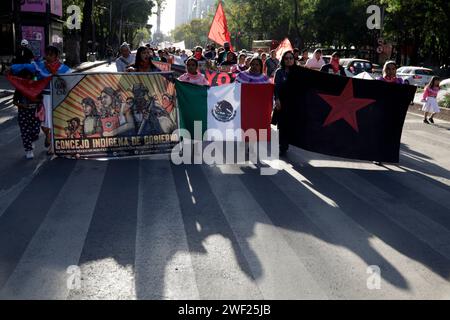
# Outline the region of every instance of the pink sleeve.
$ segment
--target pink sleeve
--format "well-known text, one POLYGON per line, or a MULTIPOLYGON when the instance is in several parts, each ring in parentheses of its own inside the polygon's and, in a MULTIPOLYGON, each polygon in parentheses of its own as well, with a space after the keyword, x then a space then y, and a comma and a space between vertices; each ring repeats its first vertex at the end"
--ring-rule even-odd
POLYGON ((427 100, 425 99, 429 97, 429 88, 426 88, 423 94, 422 100, 427 100))
POLYGON ((182 75, 178 78, 179 81, 186 82, 187 74, 186 73, 182 75))

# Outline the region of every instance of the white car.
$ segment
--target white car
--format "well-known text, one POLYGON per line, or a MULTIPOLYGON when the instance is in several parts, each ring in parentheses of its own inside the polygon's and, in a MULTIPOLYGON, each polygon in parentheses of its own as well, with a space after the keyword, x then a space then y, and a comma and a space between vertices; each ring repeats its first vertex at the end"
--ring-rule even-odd
POLYGON ((436 74, 431 69, 419 67, 413 67, 405 66, 407 67, 402 67, 397 70, 397 77, 403 78, 404 83, 420 87, 424 87, 430 82, 432 78, 436 74))
POLYGON ((450 78, 448 79, 443 80, 440 82, 440 86, 441 90, 440 90, 437 98, 438 102, 439 102, 444 99, 445 96, 450 95, 450 78))
POLYGON ((373 65, 370 61, 362 59, 358 59, 354 58, 351 59, 345 58, 341 59, 340 60, 340 64, 345 70, 347 77, 353 77, 361 73, 366 72, 372 75, 374 70, 373 65))

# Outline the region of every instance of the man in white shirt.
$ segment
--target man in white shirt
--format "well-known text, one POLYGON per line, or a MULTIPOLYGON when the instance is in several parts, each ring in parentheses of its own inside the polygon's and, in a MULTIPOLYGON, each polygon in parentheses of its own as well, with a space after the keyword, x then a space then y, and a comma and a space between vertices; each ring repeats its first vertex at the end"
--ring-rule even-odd
POLYGON ((308 68, 319 71, 322 67, 326 64, 322 57, 322 50, 320 49, 316 49, 314 52, 313 57, 307 60, 305 67, 308 68))
POLYGON ((125 43, 121 45, 120 50, 121 55, 116 59, 116 63, 117 71, 120 72, 126 72, 128 66, 134 63, 134 58, 131 54, 130 47, 125 43))

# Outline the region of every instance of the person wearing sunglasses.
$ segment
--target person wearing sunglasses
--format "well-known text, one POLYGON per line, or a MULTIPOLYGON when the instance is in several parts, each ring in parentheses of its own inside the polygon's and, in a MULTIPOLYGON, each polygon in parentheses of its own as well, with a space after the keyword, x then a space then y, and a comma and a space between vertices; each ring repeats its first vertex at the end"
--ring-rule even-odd
POLYGON ((280 62, 280 66, 275 73, 274 83, 275 85, 274 95, 275 101, 275 109, 272 116, 272 124, 277 125, 278 127, 279 134, 280 152, 280 156, 284 156, 287 152, 289 147, 289 143, 285 128, 286 126, 285 112, 283 108, 282 104, 280 100, 280 95, 283 85, 287 82, 288 76, 295 68, 299 68, 295 62, 294 53, 291 51, 286 51, 283 55, 280 62))
POLYGON ((340 64, 340 57, 339 53, 335 52, 334 52, 331 57, 330 63, 323 66, 319 71, 335 75, 346 76, 345 70, 340 64))

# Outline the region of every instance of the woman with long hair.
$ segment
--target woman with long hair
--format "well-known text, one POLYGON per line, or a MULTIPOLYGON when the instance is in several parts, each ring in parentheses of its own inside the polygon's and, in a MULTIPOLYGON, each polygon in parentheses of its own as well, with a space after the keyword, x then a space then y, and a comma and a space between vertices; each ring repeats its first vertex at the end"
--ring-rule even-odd
POLYGON ((239 73, 236 79, 237 82, 242 83, 252 83, 256 84, 269 83, 269 78, 264 74, 263 73, 263 63, 260 57, 254 57, 251 61, 249 70, 242 72, 239 73))
POLYGON ((279 69, 275 73, 274 83, 275 85, 274 95, 275 99, 275 108, 272 120, 272 124, 277 124, 279 132, 280 152, 280 156, 285 155, 289 147, 289 143, 288 139, 285 134, 286 121, 285 117, 287 112, 283 108, 280 98, 281 89, 288 79, 288 75, 292 72, 293 69, 297 67, 294 55, 292 51, 286 51, 282 56, 279 69))
POLYGON ((136 55, 135 64, 130 66, 127 70, 129 72, 160 72, 161 70, 154 65, 152 61, 150 52, 148 48, 144 46, 138 48, 136 55))
POLYGON ((190 57, 186 62, 186 70, 187 72, 179 77, 178 80, 183 82, 187 82, 198 85, 209 86, 209 83, 203 74, 201 74, 198 70, 198 62, 194 57, 190 57))

